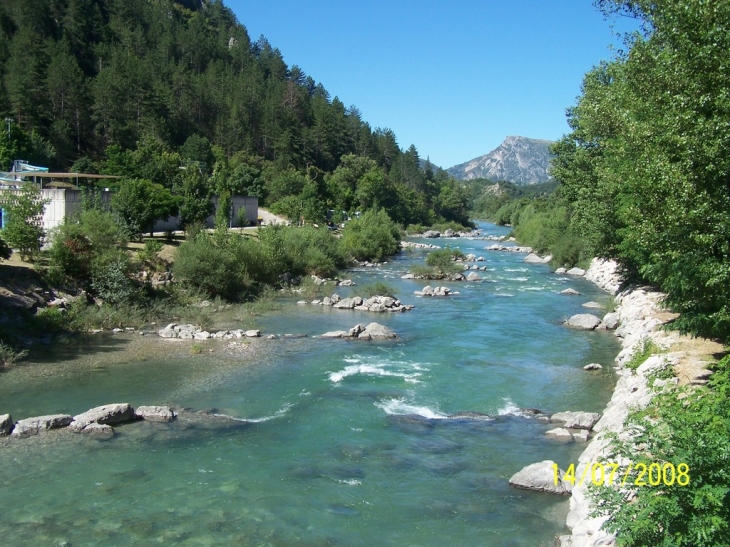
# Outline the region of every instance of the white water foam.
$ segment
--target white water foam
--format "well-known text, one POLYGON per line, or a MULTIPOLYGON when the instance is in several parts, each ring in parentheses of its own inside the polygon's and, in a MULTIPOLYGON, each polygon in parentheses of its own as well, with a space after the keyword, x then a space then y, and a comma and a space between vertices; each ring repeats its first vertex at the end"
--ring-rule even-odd
POLYGON ((395 415, 418 415, 428 419, 448 419, 449 416, 437 411, 424 406, 419 406, 411 405, 405 402, 405 399, 400 398, 398 399, 393 399, 385 400, 374 403, 375 406, 384 410, 386 414, 395 415))
POLYGON ((401 378, 409 383, 420 383, 419 377, 422 376, 422 372, 427 372, 429 369, 422 366, 418 363, 412 363, 401 361, 396 361, 384 360, 375 357, 371 358, 371 362, 363 362, 364 358, 356 356, 343 359, 346 363, 353 363, 339 371, 333 372, 329 372, 329 380, 334 383, 338 383, 348 377, 360 374, 370 376, 394 377, 401 378), (391 370, 393 367, 401 370, 391 370), (409 372, 413 370, 418 372, 409 372))
POLYGON ((365 364, 351 365, 340 371, 336 372, 331 372, 329 376, 330 381, 336 383, 341 382, 344 378, 355 375, 360 374, 375 376, 386 376, 403 378, 406 382, 415 383, 419 383, 418 377, 422 374, 416 373, 409 374, 389 371, 378 366, 365 364))
POLYGON ((360 485, 363 483, 362 482, 356 479, 341 479, 341 480, 336 481, 342 484, 352 485, 353 486, 360 485))
POLYGON ((527 268, 504 268, 504 271, 509 272, 527 272, 530 270, 527 268))
POLYGON ((292 403, 287 403, 273 415, 261 418, 239 418, 224 414, 213 414, 213 416, 227 418, 236 421, 255 423, 260 423, 268 421, 283 416, 288 410, 295 405, 292 403))
POLYGON ((503 398, 504 406, 498 409, 498 415, 503 416, 507 416, 507 415, 523 417, 526 416, 525 412, 519 407, 509 398, 503 398))

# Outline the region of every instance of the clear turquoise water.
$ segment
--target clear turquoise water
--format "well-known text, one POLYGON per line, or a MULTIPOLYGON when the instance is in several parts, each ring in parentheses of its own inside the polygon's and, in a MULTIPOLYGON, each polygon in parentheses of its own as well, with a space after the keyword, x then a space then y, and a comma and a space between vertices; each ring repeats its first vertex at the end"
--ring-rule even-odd
MULTIPOLYGON (((208 342, 202 355, 190 355, 189 344, 130 336, 98 337, 88 348, 68 354, 59 352, 52 362, 27 363, 0 375, 0 410, 18 418, 55 412, 77 413, 103 403, 168 404, 258 421, 243 422, 186 414, 173 424, 137 423, 119 427, 113 440, 99 441, 62 432, 0 442, 4 474, 0 489, 0 539, 6 545, 170 545, 515 546, 551 545, 564 528, 568 499, 512 489, 506 480, 524 465, 549 458, 564 465, 576 459, 584 445, 555 443, 543 437, 550 425, 522 414, 518 408, 601 411, 610 396, 614 377, 580 370, 588 362, 610 363, 618 350, 611 334, 574 332, 559 325, 566 316, 585 310, 579 305, 589 300, 608 302, 608 297, 586 282, 554 275, 547 266, 523 264, 524 255, 484 251, 491 241, 454 239, 447 243, 487 258, 484 283, 447 283, 459 296, 434 300, 412 296, 427 283, 399 278, 413 262, 423 261, 421 253, 400 256, 382 267, 350 272, 358 286, 380 278, 398 289, 399 298, 418 307, 407 314, 380 314, 295 305, 296 298, 259 322, 263 333, 308 334, 307 338, 258 342, 257 358, 250 360, 219 342, 208 342), (399 333, 398 341, 373 343, 316 338, 317 334, 372 321, 384 323, 399 333), (463 410, 490 415, 484 420, 446 419, 463 410), (557 293, 570 285, 584 294, 573 298, 557 293)), ((489 233, 504 234, 506 229, 484 225, 489 233)), ((357 286, 339 294, 357 294, 357 286)))

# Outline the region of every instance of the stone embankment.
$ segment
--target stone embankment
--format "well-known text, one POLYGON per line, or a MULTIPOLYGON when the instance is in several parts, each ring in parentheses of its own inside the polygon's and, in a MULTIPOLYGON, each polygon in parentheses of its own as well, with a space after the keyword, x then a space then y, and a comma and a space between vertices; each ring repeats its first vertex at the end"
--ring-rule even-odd
MULTIPOLYGON (((621 342, 622 350, 616 358, 618 380, 613 395, 602 416, 593 428, 595 436, 579 458, 575 473, 581 477, 586 467, 598 462, 610 462, 616 459, 610 448, 610 437, 615 435, 624 440, 631 438, 625 424, 629 412, 646 407, 651 400, 657 387, 677 384, 680 380, 676 376, 667 380, 656 379, 653 373, 671 366, 678 372, 678 368, 688 361, 696 360, 697 356, 687 351, 678 352, 671 350, 681 346, 684 338, 674 332, 661 330, 661 326, 677 316, 661 309, 662 294, 645 288, 633 287, 620 292, 621 280, 614 262, 594 259, 584 275, 588 279, 615 296, 616 310, 604 318, 602 323, 616 327, 615 334, 621 342), (624 366, 646 340, 651 340, 657 347, 670 352, 650 357, 634 371, 624 366)), ((576 485, 571 491, 570 510, 566 522, 573 534, 560 537, 560 547, 603 547, 615 545, 615 537, 601 528, 608 517, 590 517, 594 505, 588 494, 588 483, 576 485)), ((708 372, 699 366, 700 371, 692 382, 708 372)))
MULTIPOLYGON (((702 384, 709 373, 705 367, 704 354, 708 353, 708 342, 698 344, 679 334, 659 328, 677 316, 662 309, 660 304, 664 295, 644 287, 632 287, 621 291, 622 281, 614 262, 594 259, 588 270, 559 268, 555 273, 561 275, 583 276, 614 296, 615 311, 604 315, 603 319, 591 314, 579 314, 566 321, 567 326, 589 329, 611 329, 620 341, 622 349, 615 360, 615 368, 618 379, 613 395, 599 420, 597 414, 579 413, 552 415, 551 422, 567 417, 564 426, 545 433, 557 440, 587 440, 592 431, 594 435, 578 460, 574 476, 581 477, 594 463, 611 462, 617 460, 611 449, 610 439, 615 436, 626 441, 632 437, 625 424, 630 411, 646 408, 657 390, 682 383, 702 384), (624 366, 648 339, 666 353, 649 357, 633 371, 624 366), (656 372, 673 366, 675 377, 668 379, 657 379, 656 372)), ((559 479, 556 486, 554 462, 547 460, 527 467, 512 477, 509 482, 517 487, 571 495, 569 512, 566 522, 573 534, 560 537, 560 547, 609 547, 615 545, 615 537, 601 528, 608 517, 591 517, 595 502, 588 496, 588 481, 574 485, 563 480, 563 471, 558 469, 559 479)), ((601 365, 593 363, 584 367, 585 370, 599 370, 601 365)), ((570 289, 561 292, 567 295, 580 295, 578 291, 570 289)), ((583 305, 589 308, 598 308, 596 303, 589 302, 583 305)))

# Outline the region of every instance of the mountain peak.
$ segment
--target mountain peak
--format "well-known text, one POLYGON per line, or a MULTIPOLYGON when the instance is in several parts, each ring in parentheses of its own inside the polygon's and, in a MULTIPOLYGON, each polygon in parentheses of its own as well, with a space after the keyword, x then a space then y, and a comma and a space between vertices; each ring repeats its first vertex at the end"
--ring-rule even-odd
POLYGON ((516 136, 508 136, 497 148, 486 154, 447 169, 450 174, 459 180, 469 180, 480 178, 495 180, 505 180, 522 185, 539 183, 549 180, 549 166, 550 158, 549 147, 553 141, 516 136))

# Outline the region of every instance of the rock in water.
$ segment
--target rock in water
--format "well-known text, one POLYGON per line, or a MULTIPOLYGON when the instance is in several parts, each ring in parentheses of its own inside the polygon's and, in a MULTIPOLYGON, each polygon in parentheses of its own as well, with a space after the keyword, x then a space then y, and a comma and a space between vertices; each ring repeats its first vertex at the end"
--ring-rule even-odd
POLYGON ((348 332, 341 330, 337 330, 339 331, 333 331, 327 332, 321 335, 322 338, 341 338, 345 336, 348 336, 348 332))
POLYGON ((582 412, 558 412, 560 413, 553 414, 550 419, 551 422, 564 422, 564 427, 572 429, 583 429, 590 430, 600 418, 600 414, 596 413, 582 412))
POLYGON ((369 334, 372 339, 393 339, 398 338, 394 331, 380 324, 374 322, 367 325, 364 332, 365 333, 369 334))
POLYGON ((141 406, 136 409, 136 416, 147 421, 162 422, 172 421, 177 415, 169 406, 141 406))
POLYGON ((14 425, 11 415, 7 414, 3 415, 0 415, 0 436, 6 436, 10 434, 13 429, 14 425))
POLYGON ((109 425, 96 423, 90 423, 85 426, 81 431, 85 434, 95 437, 100 438, 109 438, 113 437, 115 433, 113 428, 109 425))
POLYGON ((578 314, 570 317, 566 323, 567 326, 574 328, 585 330, 592 330, 596 329, 601 322, 600 318, 594 315, 590 314, 578 314))
POLYGON ((573 441, 573 436, 569 430, 565 428, 556 428, 545 432, 545 436, 561 441, 568 442, 573 441))
POLYGON ((88 424, 95 423, 110 425, 128 422, 137 418, 134 409, 127 403, 112 404, 96 407, 74 417, 71 425, 72 429, 79 431, 83 430, 88 424))
POLYGON ((581 293, 572 288, 568 288, 560 292, 560 294, 571 295, 580 295, 581 293))
POLYGON ((615 330, 619 325, 619 314, 611 312, 606 314, 603 319, 603 323, 608 330, 615 330))
POLYGON ((548 460, 529 465, 513 475, 509 480, 509 484, 519 488, 565 495, 569 494, 572 488, 571 484, 563 480, 564 472, 559 469, 557 484, 555 478, 555 462, 548 460))
POLYGON ((27 436, 34 435, 43 430, 67 427, 74 419, 69 415, 57 414, 59 415, 49 415, 24 419, 17 422, 11 434, 13 436, 27 436))

